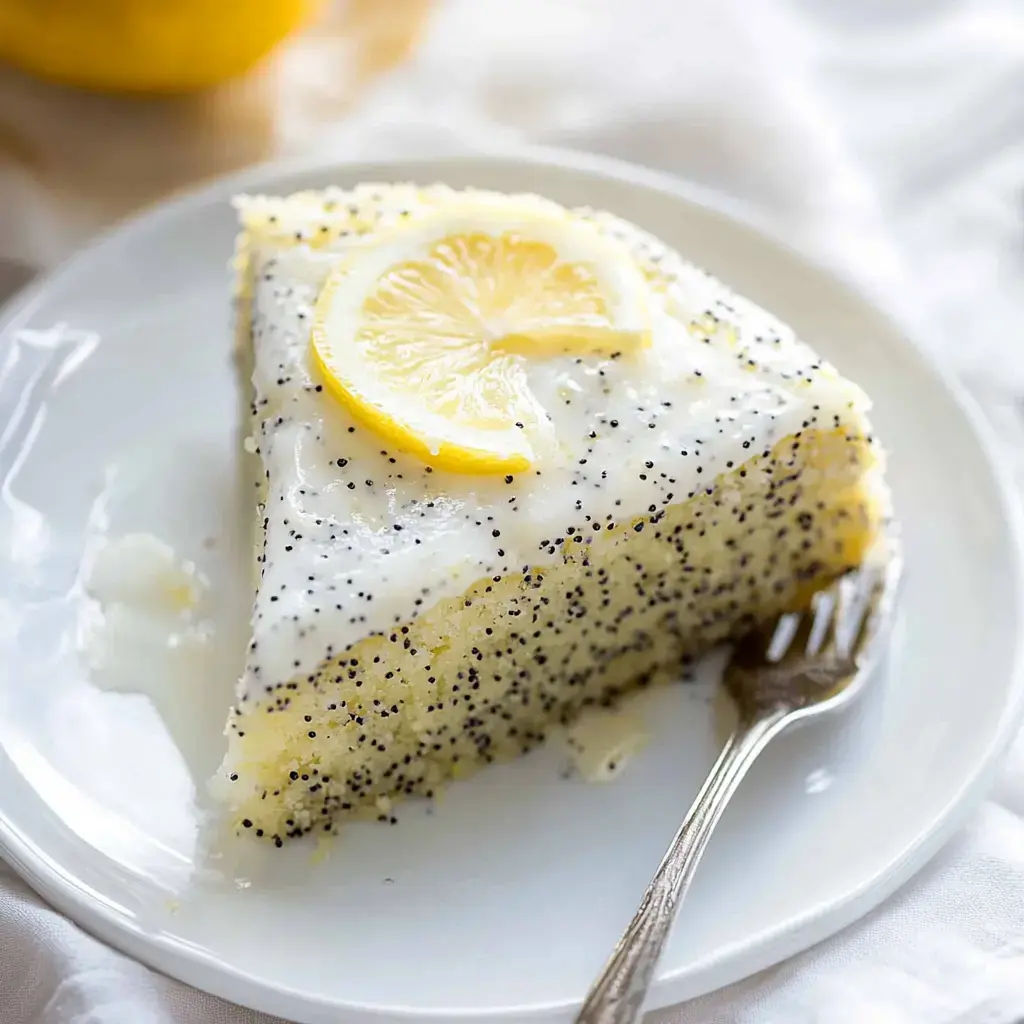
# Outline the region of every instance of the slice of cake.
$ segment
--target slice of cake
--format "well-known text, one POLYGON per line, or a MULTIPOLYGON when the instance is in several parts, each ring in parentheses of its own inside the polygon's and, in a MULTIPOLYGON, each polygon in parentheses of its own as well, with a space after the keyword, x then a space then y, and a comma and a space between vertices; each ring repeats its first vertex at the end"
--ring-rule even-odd
POLYGON ((880 455, 865 415, 868 399, 780 323, 637 228, 607 213, 566 209, 536 197, 376 184, 288 197, 239 199, 240 340, 253 359, 252 441, 261 464, 255 497, 257 582, 247 663, 227 725, 228 749, 217 787, 240 830, 277 842, 357 816, 392 820, 392 802, 405 795, 432 795, 450 780, 527 751, 585 707, 673 675, 688 658, 797 602, 828 578, 859 562, 879 532, 885 506, 880 455))

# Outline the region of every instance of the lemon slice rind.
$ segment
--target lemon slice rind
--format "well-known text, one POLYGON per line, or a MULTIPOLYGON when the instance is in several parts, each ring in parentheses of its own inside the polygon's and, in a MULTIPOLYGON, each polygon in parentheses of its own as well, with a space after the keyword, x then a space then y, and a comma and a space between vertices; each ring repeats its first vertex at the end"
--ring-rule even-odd
POLYGON ((338 264, 329 276, 318 297, 311 335, 312 357, 328 388, 356 420, 433 467, 461 473, 485 474, 522 472, 534 463, 538 451, 555 449, 548 417, 525 385, 525 373, 514 416, 505 428, 466 426, 429 408, 416 394, 397 390, 380 378, 355 341, 363 319, 364 303, 392 267, 426 258, 437 243, 462 234, 515 235, 552 247, 562 262, 585 264, 600 287, 608 310, 602 318, 579 317, 566 324, 550 327, 541 322, 515 324, 505 337, 499 330, 489 341, 497 348, 515 354, 524 365, 531 350, 543 357, 546 344, 571 345, 579 352, 639 350, 650 343, 649 287, 641 270, 627 250, 590 223, 545 200, 511 203, 480 198, 452 209, 428 211, 407 220, 338 264))

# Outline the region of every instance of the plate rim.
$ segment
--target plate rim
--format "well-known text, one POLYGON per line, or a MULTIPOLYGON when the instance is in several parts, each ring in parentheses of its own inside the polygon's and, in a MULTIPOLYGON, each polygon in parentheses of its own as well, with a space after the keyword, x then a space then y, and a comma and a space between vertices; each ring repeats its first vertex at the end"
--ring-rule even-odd
MULTIPOLYGON (((888 323, 917 361, 917 371, 930 376, 959 410, 972 434, 998 495, 1005 527, 1018 622, 1006 701, 981 758, 927 830, 893 862, 864 881, 784 922, 751 948, 749 941, 738 941, 683 968, 658 976, 647 1010, 679 1003, 684 985, 700 976, 702 993, 713 991, 790 957, 840 931, 883 902, 929 862, 981 802, 1024 718, 1024 508, 1015 498, 1016 485, 1000 453, 995 428, 971 394, 942 361, 934 358, 919 339, 919 326, 910 323, 863 282, 810 249, 783 238, 775 225, 748 205, 713 188, 616 158, 556 147, 531 145, 371 155, 351 160, 324 152, 262 162, 184 188, 109 225, 52 268, 47 269, 0 307, 0 358, 52 289, 108 247, 117 246, 197 206, 223 199, 223 193, 269 187, 269 181, 306 174, 355 173, 360 168, 393 168, 397 177, 409 166, 506 163, 557 168, 653 191, 703 209, 747 229, 813 272, 826 275, 851 297, 888 323)), ((0 855, 45 900, 91 934, 136 960, 211 994, 263 1012, 318 1021, 341 1010, 373 1020, 521 1020, 568 1013, 579 1001, 569 1000, 495 1008, 422 1009, 406 1006, 344 1002, 268 982, 167 934, 148 932, 109 904, 10 822, 0 805, 0 855)))

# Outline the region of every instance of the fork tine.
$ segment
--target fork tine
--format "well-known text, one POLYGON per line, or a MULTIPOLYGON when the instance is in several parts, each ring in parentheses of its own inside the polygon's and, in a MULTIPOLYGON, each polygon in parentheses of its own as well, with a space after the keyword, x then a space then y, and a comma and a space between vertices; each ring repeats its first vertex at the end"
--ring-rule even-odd
MULTIPOLYGON (((902 551, 898 543, 894 541, 890 546, 888 558, 884 564, 875 566, 875 578, 873 588, 868 600, 866 619, 861 630, 867 635, 865 647, 872 647, 880 637, 884 637, 888 632, 893 620, 893 611, 903 579, 903 560, 902 551)), ((863 650, 854 652, 859 658, 864 654, 863 650)))
POLYGON ((813 617, 805 648, 807 655, 817 656, 823 648, 835 618, 835 611, 838 603, 837 594, 837 587, 834 582, 831 586, 814 594, 811 603, 811 610, 813 617))
POLYGON ((791 612, 783 615, 779 618, 764 657, 770 663, 776 663, 782 660, 790 648, 797 634, 803 617, 801 613, 791 612))
POLYGON ((864 605, 862 599, 864 582, 867 576, 862 565, 855 572, 846 574, 839 582, 838 589, 839 594, 834 629, 834 648, 840 659, 847 659, 853 650, 863 617, 864 605))
POLYGON ((838 583, 838 600, 832 640, 832 652, 839 661, 847 661, 855 648, 863 623, 865 605, 862 588, 866 577, 862 567, 845 575, 838 583))
POLYGON ((866 630, 870 627, 886 581, 886 566, 881 564, 864 564, 853 576, 848 578, 848 595, 841 620, 837 624, 837 649, 841 657, 849 658, 855 653, 866 630))

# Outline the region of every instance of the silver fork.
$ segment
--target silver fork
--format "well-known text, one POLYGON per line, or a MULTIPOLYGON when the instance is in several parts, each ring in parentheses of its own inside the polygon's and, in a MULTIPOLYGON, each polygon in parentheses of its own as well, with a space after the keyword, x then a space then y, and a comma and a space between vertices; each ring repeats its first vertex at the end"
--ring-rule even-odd
POLYGON ((766 628, 752 632, 737 643, 722 682, 737 707, 738 722, 686 816, 645 893, 638 910, 588 994, 576 1019, 577 1024, 631 1024, 639 1018, 652 977, 678 908, 687 891, 713 831, 744 776, 769 742, 792 724, 847 706, 863 689, 877 661, 890 625, 903 563, 898 550, 892 544, 885 558, 851 571, 814 596, 806 613, 786 613, 766 628))

